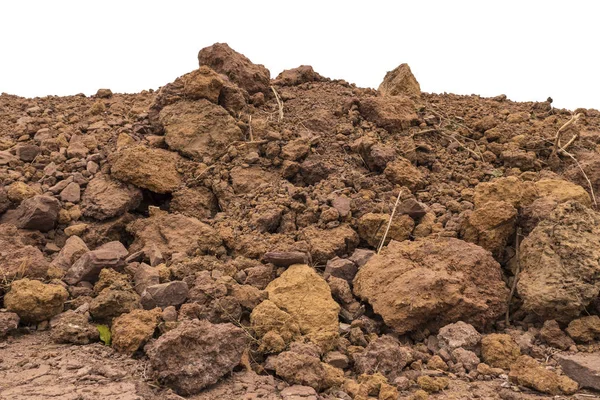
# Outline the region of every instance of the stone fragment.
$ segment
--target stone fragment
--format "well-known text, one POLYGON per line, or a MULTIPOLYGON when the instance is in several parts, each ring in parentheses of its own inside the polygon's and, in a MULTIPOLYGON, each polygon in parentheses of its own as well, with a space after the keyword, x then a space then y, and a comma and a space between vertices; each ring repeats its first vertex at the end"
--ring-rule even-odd
POLYGON ((123 244, 114 240, 99 247, 95 250, 84 253, 68 270, 63 280, 72 285, 82 281, 92 281, 96 279, 103 268, 110 268, 117 269, 122 268, 125 264, 125 259, 129 253, 123 244))
POLYGON ((161 317, 162 313, 160 309, 154 309, 150 310, 134 310, 126 314, 123 314, 114 320, 111 328, 112 340, 112 345, 114 349, 124 354, 132 355, 146 343, 152 337, 161 317))
POLYGON ((63 311, 64 304, 68 297, 68 293, 64 287, 52 284, 45 284, 39 281, 25 278, 13 281, 10 286, 10 290, 4 297, 4 305, 8 311, 16 313, 23 322, 28 323, 36 323, 48 320, 63 311))
POLYGON ((421 96, 420 86, 413 74, 408 64, 404 63, 391 71, 387 72, 382 83, 379 86, 378 91, 384 96, 391 96, 404 95, 417 98, 421 96))
POLYGON ((141 296, 141 302, 144 309, 149 310, 158 307, 163 308, 170 306, 176 306, 184 303, 187 298, 189 290, 187 283, 180 281, 173 281, 165 283, 149 286, 145 289, 141 296))

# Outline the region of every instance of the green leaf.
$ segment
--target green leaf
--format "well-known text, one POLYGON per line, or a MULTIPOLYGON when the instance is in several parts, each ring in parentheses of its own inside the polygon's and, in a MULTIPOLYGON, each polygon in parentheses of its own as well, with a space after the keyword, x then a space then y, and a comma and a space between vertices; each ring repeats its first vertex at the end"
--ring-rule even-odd
POLYGON ((105 345, 110 346, 111 342, 111 332, 109 327, 105 325, 97 325, 97 327, 100 337, 100 339, 105 345))

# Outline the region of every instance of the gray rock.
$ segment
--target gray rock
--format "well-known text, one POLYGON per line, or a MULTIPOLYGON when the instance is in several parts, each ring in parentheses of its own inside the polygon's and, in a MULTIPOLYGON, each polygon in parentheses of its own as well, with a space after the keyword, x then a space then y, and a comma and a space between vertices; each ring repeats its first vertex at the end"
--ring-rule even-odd
POLYGON ((564 373, 566 375, 578 383, 582 387, 596 390, 600 390, 600 354, 594 353, 585 354, 580 352, 579 354, 569 355, 562 355, 558 357, 558 361, 561 366, 564 373))
POLYGON ((57 221, 60 208, 60 204, 58 200, 53 197, 44 195, 37 195, 22 202, 17 209, 6 212, 0 221, 2 223, 10 223, 22 229, 38 230, 42 232, 53 230, 57 221))
POLYGON ((143 293, 141 298, 142 306, 146 309, 152 309, 156 307, 164 308, 170 306, 175 306, 184 303, 187 298, 189 290, 187 283, 180 281, 174 281, 147 287, 143 293))
POLYGON ((470 350, 475 349, 481 340, 481 335, 473 326, 462 321, 444 326, 440 329, 437 337, 439 341, 439 346, 450 351, 460 347, 470 350))
POLYGON ((134 279, 135 289, 138 294, 142 295, 143 292, 150 286, 158 285, 160 282, 159 273, 157 269, 150 266, 144 263, 140 263, 136 269, 134 275, 134 279))
POLYGON ((65 202, 78 203, 81 198, 81 190, 80 185, 74 182, 70 182, 60 193, 60 197, 61 201, 65 202))
POLYGON ((153 343, 145 347, 151 365, 159 381, 175 390, 179 394, 185 396, 191 395, 199 392, 206 387, 215 383, 239 364, 243 353, 247 345, 248 338, 245 332, 231 324, 212 324, 205 320, 195 320, 181 322, 176 328, 163 335, 153 343))
POLYGON ((116 269, 123 267, 128 253, 127 249, 120 242, 114 241, 105 244, 93 251, 90 251, 82 255, 68 270, 63 280, 69 284, 73 285, 81 281, 91 281, 96 279, 103 268, 110 267, 116 269))

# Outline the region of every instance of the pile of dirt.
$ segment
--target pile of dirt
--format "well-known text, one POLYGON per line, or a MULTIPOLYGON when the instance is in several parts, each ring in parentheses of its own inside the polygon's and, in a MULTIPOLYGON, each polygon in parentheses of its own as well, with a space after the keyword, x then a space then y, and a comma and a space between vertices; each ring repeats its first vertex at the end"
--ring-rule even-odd
POLYGON ((600 188, 600 111, 580 109, 573 113, 552 108, 551 101, 516 103, 503 96, 491 97, 425 94, 406 63, 387 74, 378 90, 360 88, 346 82, 323 77, 306 65, 271 77, 269 70, 221 43, 199 51, 199 68, 154 91, 124 95, 102 89, 94 96, 26 98, 0 94, 0 398, 129 399, 369 399, 525 399, 576 395, 600 388, 600 274, 598 193, 600 188))

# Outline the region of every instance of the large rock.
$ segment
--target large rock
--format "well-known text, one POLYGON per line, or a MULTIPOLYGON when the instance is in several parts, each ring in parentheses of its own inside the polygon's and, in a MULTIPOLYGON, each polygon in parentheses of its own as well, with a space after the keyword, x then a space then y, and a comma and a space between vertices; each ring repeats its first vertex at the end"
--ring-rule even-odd
POLYGON ((159 115, 159 120, 165 128, 165 139, 170 148, 189 158, 200 161, 207 159, 216 160, 227 152, 228 147, 234 142, 241 140, 243 136, 241 129, 237 126, 236 122, 223 107, 213 104, 207 100, 202 99, 198 101, 183 101, 163 108, 159 115))
POLYGON ((141 296, 141 302, 143 307, 148 310, 157 307, 164 308, 170 306, 176 306, 184 303, 187 298, 189 290, 187 283, 180 281, 173 281, 165 283, 149 286, 145 289, 141 296))
POLYGON ((421 97, 421 92, 420 85, 414 76, 408 64, 404 63, 391 71, 387 72, 382 83, 379 86, 378 91, 385 96, 389 96, 406 95, 410 97, 421 97))
POLYGON ((248 338, 245 332, 231 324, 212 324, 205 320, 182 321, 178 327, 166 333, 145 349, 152 367, 156 373, 159 380, 167 386, 172 388, 181 395, 188 396, 199 392, 206 387, 215 383, 237 366, 247 345, 248 338))
POLYGON ((140 189, 132 185, 123 183, 112 179, 104 174, 97 174, 88 184, 84 192, 82 201, 83 215, 100 220, 111 218, 122 214, 137 207, 140 203, 142 199, 142 193, 140 189))
POLYGON ((19 315, 21 321, 28 323, 35 323, 47 320, 63 311, 64 302, 68 299, 68 293, 64 287, 58 285, 46 284, 39 281, 26 279, 14 280, 10 286, 10 290, 4 297, 4 305, 8 311, 13 312, 19 315))
POLYGON ((63 279, 66 282, 73 285, 81 281, 93 281, 99 276, 100 272, 103 268, 122 268, 125 264, 125 259, 129 253, 123 244, 116 241, 104 244, 95 250, 84 253, 68 270, 63 279))
POLYGON ((142 146, 135 146, 121 151, 116 154, 111 169, 112 176, 117 179, 157 193, 169 193, 177 189, 182 183, 182 179, 180 174, 177 169, 177 164, 180 158, 176 153, 161 149, 153 149, 142 146))
POLYGON ((248 58, 232 49, 225 43, 216 43, 211 46, 201 49, 198 55, 199 65, 207 65, 217 72, 225 75, 233 82, 251 94, 258 92, 268 93, 270 84, 270 71, 262 65, 258 64, 253 64, 248 58))
POLYGON ((600 215, 577 202, 572 201, 558 205, 554 211, 533 230, 521 243, 519 260, 521 271, 517 286, 518 292, 523 301, 523 310, 534 313, 544 319, 554 319, 561 322, 567 322, 576 317, 597 297, 600 291, 600 215))
POLYGON ((17 209, 6 212, 0 220, 0 223, 7 223, 12 224, 22 229, 37 230, 44 232, 54 229, 57 222, 60 208, 60 202, 52 196, 42 195, 38 195, 22 201, 17 209))
POLYGON ((517 211, 511 204, 503 201, 491 201, 486 203, 476 210, 466 212, 460 231, 461 235, 464 240, 478 245, 491 252, 496 259, 501 259, 507 242, 514 237, 517 211))
POLYGON ((391 381, 398 377, 404 367, 412 361, 412 355, 410 349, 402 346, 396 339, 388 335, 384 335, 370 342, 364 351, 354 356, 354 360, 356 371, 360 374, 372 374, 379 372, 384 375, 391 381))
MULTIPOLYGON (((390 217, 390 214, 374 213, 366 213, 358 220, 358 233, 360 238, 371 246, 376 247, 379 245, 383 237, 386 232, 390 217)), ((389 243, 390 240, 401 241, 409 239, 415 224, 413 219, 407 215, 395 215, 387 233, 385 244, 389 243)))
POLYGON ((579 353, 580 354, 564 355, 558 356, 558 361, 565 375, 577 382, 582 388, 589 388, 600 392, 600 355, 596 353, 587 354, 579 353))
POLYGON ((418 122, 418 117, 416 113, 416 107, 413 101, 403 95, 389 97, 371 97, 360 100, 359 108, 360 114, 367 120, 374 123, 374 124, 387 130, 392 133, 401 131, 407 129, 418 122))
POLYGON ((269 301, 289 314, 298 325, 302 334, 308 337, 311 341, 325 349, 330 348, 338 335, 338 313, 340 309, 339 305, 333 300, 329 286, 312 268, 306 265, 297 264, 290 267, 279 277, 271 282, 265 289, 269 296, 269 301))
POLYGON ((28 244, 26 237, 14 226, 10 224, 0 224, 0 277, 10 281, 16 278, 28 277, 33 278, 45 278, 49 266, 48 262, 44 257, 41 251, 37 248, 28 244))
POLYGON ((202 254, 217 253, 223 242, 216 230, 194 218, 178 214, 172 214, 156 209, 152 209, 149 218, 136 220, 126 228, 136 237, 129 250, 133 252, 142 250, 148 254, 155 248, 164 256, 169 256, 174 253, 181 253, 192 254, 199 250, 202 254))
POLYGON ((134 310, 126 314, 123 314, 114 320, 111 329, 113 348, 120 352, 131 355, 146 343, 152 337, 161 317, 162 313, 160 309, 154 309, 150 310, 134 310))
POLYGON ((359 236, 352 228, 347 225, 341 225, 337 227, 329 230, 323 230, 311 225, 302 231, 302 235, 309 244, 312 261, 317 264, 325 264, 328 260, 338 256, 344 256, 352 253, 359 243, 359 236))
POLYGON ((488 325, 505 312, 508 290, 503 280, 500 266, 492 257, 490 253, 478 246, 454 238, 441 238, 437 239, 426 239, 416 242, 392 242, 377 255, 371 258, 359 271, 354 280, 354 293, 372 305, 375 312, 382 316, 386 324, 401 334, 420 328, 438 329, 452 322, 463 321, 481 329, 488 325))
POLYGON ((531 388, 540 392, 555 395, 562 393, 569 395, 575 393, 578 388, 578 384, 567 376, 560 376, 544 367, 534 359, 525 355, 518 358, 510 367, 509 379, 513 382, 526 387, 531 388))

